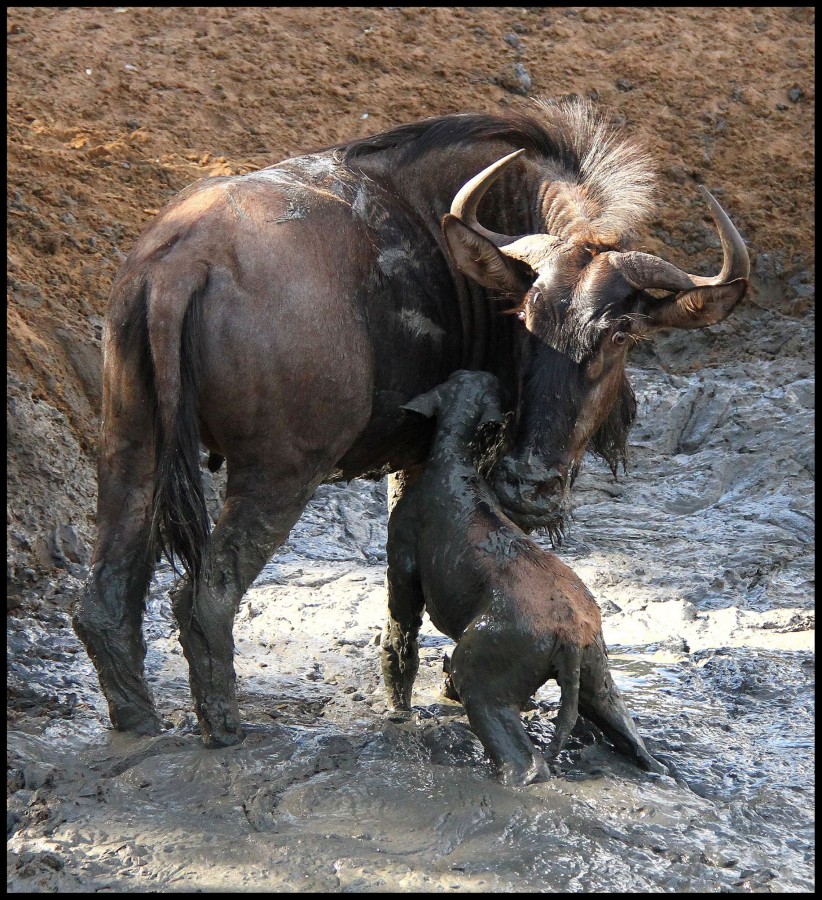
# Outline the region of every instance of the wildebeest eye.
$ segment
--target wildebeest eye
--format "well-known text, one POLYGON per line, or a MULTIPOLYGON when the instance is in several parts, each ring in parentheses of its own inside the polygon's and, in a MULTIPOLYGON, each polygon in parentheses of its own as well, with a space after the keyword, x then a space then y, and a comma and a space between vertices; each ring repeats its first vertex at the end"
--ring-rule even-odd
POLYGON ((612 336, 611 340, 615 345, 620 346, 624 345, 625 341, 627 340, 627 336, 626 332, 622 331, 616 331, 612 336))
POLYGON ((534 306, 540 304, 543 298, 541 292, 535 287, 533 287, 526 296, 520 307, 514 310, 516 313, 519 319, 524 321, 526 317, 526 310, 529 306, 533 310, 534 306))

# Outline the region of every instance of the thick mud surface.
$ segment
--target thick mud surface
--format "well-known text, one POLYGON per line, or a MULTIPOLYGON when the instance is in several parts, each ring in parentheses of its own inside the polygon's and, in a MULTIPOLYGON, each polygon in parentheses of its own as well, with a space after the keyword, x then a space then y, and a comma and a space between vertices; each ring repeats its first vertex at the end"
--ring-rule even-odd
MULTIPOLYGON (((10 642, 13 719, 9 738, 12 890, 557 891, 807 891, 813 888, 814 812, 812 456, 813 381, 804 362, 707 367, 687 376, 667 375, 657 367, 632 369, 640 411, 632 442, 632 471, 617 483, 591 459, 578 483, 574 528, 562 554, 599 598, 614 675, 652 752, 675 767, 679 779, 646 775, 584 732, 561 755, 561 773, 549 783, 519 788, 498 785, 460 706, 440 697, 443 653, 453 645, 425 622, 414 712, 405 718, 388 713, 379 676, 378 640, 384 617, 385 483, 321 487, 284 548, 273 558, 243 602, 235 627, 240 699, 248 735, 242 747, 206 752, 198 736, 167 592, 174 577, 165 569, 155 581, 147 611, 148 671, 168 732, 154 739, 111 733, 90 664, 59 611, 18 625, 10 642)), ((526 717, 536 742, 547 748, 558 703, 556 685, 543 687, 526 717)))
MULTIPOLYGON (((280 891, 803 892, 814 890, 814 348, 813 191, 814 11, 809 8, 478 8, 242 9, 14 7, 8 15, 8 696, 8 888, 14 892, 280 891), (728 321, 704 331, 662 336, 634 353, 631 376, 640 402, 627 475, 615 482, 601 463, 588 459, 575 488, 575 520, 561 553, 599 600, 612 670, 650 750, 674 768, 679 778, 646 776, 583 729, 570 743, 551 782, 522 788, 500 786, 459 705, 441 698, 442 658, 452 644, 425 622, 413 714, 393 717, 384 701, 377 642, 385 616, 386 486, 381 482, 323 486, 242 603, 235 628, 239 697, 248 736, 240 747, 206 752, 198 735, 168 594, 174 575, 159 569, 146 607, 147 669, 166 731, 156 739, 113 733, 91 664, 68 624, 87 567, 94 516, 102 316, 113 276, 141 230, 176 192, 200 177, 251 171, 301 151, 445 112, 530 109, 527 93, 553 97, 571 92, 598 99, 649 145, 662 170, 659 213, 640 246, 696 273, 715 272, 720 251, 695 185, 715 190, 750 245, 754 290, 728 321)), ((547 748, 560 694, 548 684, 525 715, 535 741, 547 748)), ((219 478, 208 483, 212 509, 219 509, 219 478)))

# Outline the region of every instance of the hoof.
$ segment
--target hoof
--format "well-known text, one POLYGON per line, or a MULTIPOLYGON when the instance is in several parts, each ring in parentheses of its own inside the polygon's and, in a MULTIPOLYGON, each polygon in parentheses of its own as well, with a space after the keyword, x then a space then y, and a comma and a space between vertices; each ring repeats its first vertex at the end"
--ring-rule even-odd
POLYGON ((229 731, 225 731, 213 732, 209 734, 203 734, 203 740, 204 744, 207 749, 219 749, 237 745, 243 741, 245 736, 240 728, 239 732, 229 731))
POLYGON ((648 754, 647 757, 641 757, 640 764, 645 770, 658 775, 665 776, 671 775, 670 769, 665 765, 648 754))
POLYGON ((544 759, 534 759, 531 765, 524 769, 511 763, 506 763, 501 767, 499 775, 500 780, 503 784, 513 786, 525 786, 530 784, 544 782, 550 780, 551 776, 550 770, 544 759))
POLYGON ((139 707, 129 706, 110 711, 110 717, 115 728, 119 731, 124 731, 146 736, 155 736, 161 734, 163 730, 162 723, 154 711, 139 707))
POLYGON ((392 714, 395 713, 407 713, 411 712, 411 706, 410 702, 394 697, 388 699, 388 712, 392 714))
POLYGON ((129 730, 133 731, 135 733, 146 736, 156 736, 163 733, 163 727, 159 719, 152 719, 152 720, 144 722, 129 730))

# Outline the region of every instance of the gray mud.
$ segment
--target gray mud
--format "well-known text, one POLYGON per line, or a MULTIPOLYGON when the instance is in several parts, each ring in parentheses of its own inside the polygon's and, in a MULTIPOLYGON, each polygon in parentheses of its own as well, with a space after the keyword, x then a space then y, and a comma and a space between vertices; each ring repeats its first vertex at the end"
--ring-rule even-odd
MULTIPOLYGON (((386 483, 322 486, 284 547, 271 561, 242 602, 235 629, 239 699, 249 734, 241 747, 206 752, 197 731, 167 592, 174 578, 167 568, 156 576, 147 609, 148 672, 167 731, 157 738, 112 733, 91 665, 67 623, 80 581, 69 574, 53 588, 37 618, 13 619, 9 642, 9 889, 20 891, 530 891, 801 892, 814 890, 813 641, 813 371, 802 359, 740 362, 666 375, 664 342, 655 359, 631 369, 640 414, 631 438, 631 471, 616 483, 601 463, 589 458, 576 486, 574 527, 561 553, 599 600, 614 676, 652 752, 675 767, 680 779, 645 775, 583 730, 560 756, 560 773, 549 783, 521 788, 498 785, 460 706, 440 697, 443 653, 453 645, 425 622, 414 712, 405 717, 388 714, 379 675, 378 638, 385 614, 386 483)), ((547 748, 560 694, 553 683, 541 690, 527 715, 529 732, 547 748)))

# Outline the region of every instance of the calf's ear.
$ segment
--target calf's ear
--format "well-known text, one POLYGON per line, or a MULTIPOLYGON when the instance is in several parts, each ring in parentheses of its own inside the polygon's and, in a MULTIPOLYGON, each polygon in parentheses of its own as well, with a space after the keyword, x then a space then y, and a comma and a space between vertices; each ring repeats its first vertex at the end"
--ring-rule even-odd
POLYGON ((451 256, 458 269, 469 278, 487 288, 506 294, 522 294, 530 288, 531 282, 523 274, 524 265, 505 255, 489 240, 466 225, 458 218, 450 213, 446 213, 442 220, 441 226, 451 256))
POLYGON ((403 410, 417 413, 431 419, 436 416, 440 408, 441 399, 439 386, 427 392, 419 395, 400 407, 403 410))
POLYGON ((748 283, 747 279, 739 278, 724 284, 693 287, 674 296, 647 304, 647 325, 657 328, 673 327, 686 329, 707 327, 725 319, 746 293, 748 283))

